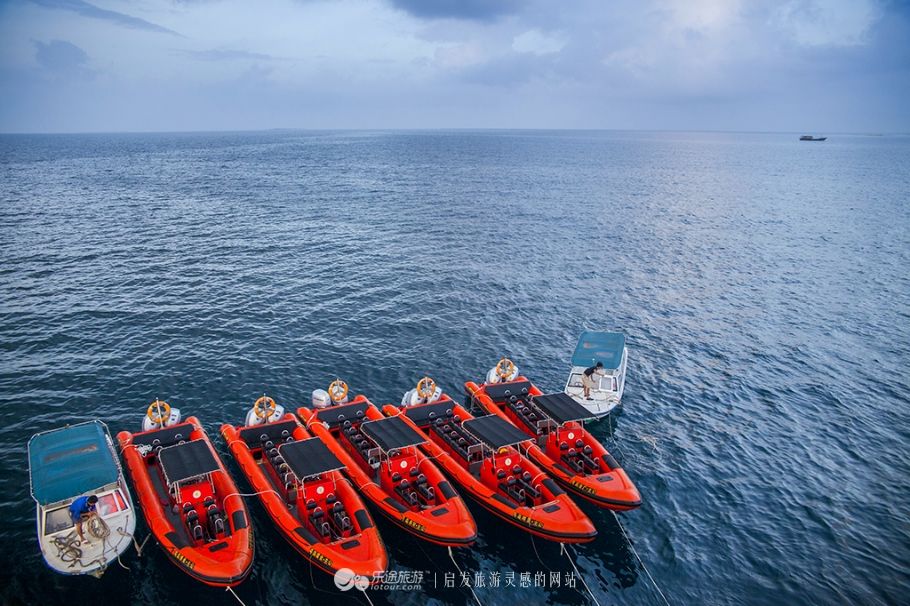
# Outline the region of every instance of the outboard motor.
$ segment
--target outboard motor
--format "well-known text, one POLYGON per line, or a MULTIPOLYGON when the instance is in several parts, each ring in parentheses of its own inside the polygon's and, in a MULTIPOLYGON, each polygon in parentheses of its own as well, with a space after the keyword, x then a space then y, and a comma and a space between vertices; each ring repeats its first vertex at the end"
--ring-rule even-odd
POLYGON ((166 402, 157 399, 148 406, 147 414, 143 417, 142 426, 142 431, 150 431, 154 429, 160 429, 169 426, 179 424, 181 420, 181 414, 179 409, 173 408, 166 402))
POLYGON ((416 387, 406 392, 402 398, 401 406, 411 406, 436 401, 442 396, 442 390, 437 385, 433 379, 426 375, 418 382, 416 387))
POLYGON ((311 403, 314 408, 319 409, 327 408, 332 405, 331 399, 327 391, 322 389, 314 389, 311 398, 311 403))
POLYGON ((405 393, 400 404, 405 407, 436 401, 442 396, 442 390, 440 387, 436 386, 431 396, 428 398, 423 398, 415 387, 405 393))
POLYGON ((248 412, 245 419, 245 426, 253 426, 267 423, 278 420, 285 414, 285 410, 283 406, 277 404, 274 399, 264 395, 256 400, 253 406, 248 412))
POLYGON ((505 358, 504 358, 486 374, 486 383, 490 384, 494 384, 502 382, 510 382, 515 380, 519 375, 519 370, 516 364, 505 358), (506 373, 504 377, 502 374, 506 373))

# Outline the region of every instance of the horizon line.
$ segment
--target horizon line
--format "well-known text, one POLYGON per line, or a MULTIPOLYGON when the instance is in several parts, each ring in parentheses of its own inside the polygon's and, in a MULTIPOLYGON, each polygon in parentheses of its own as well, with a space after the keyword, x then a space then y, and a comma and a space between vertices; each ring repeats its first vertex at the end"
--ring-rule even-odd
POLYGON ((595 128, 573 127, 558 128, 550 127, 403 127, 327 128, 293 127, 271 127, 273 128, 249 129, 154 130, 23 131, 0 131, 0 136, 107 135, 200 134, 265 133, 290 132, 376 132, 405 131, 413 132, 476 131, 506 132, 511 131, 542 132, 629 132, 652 133, 697 133, 742 134, 794 135, 811 134, 815 135, 862 136, 874 137, 891 136, 910 136, 910 132, 841 131, 742 130, 712 129, 686 129, 624 128, 595 128))

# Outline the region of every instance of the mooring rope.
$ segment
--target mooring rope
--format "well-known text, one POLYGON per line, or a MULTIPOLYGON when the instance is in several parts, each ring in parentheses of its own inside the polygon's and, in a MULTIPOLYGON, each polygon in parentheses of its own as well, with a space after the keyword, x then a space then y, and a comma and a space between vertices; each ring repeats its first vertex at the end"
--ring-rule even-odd
POLYGON ((619 454, 625 464, 627 458, 618 441, 616 440, 614 430, 613 431, 612 418, 612 411, 606 415, 608 420, 609 436, 611 442, 615 449, 619 454))
POLYGON ((586 581, 570 555, 564 543, 560 543, 560 547, 561 553, 564 553, 571 564, 577 576, 582 582, 595 605, 600 606, 600 604, 593 592, 588 585, 586 581))
MULTIPOLYGON (((465 573, 461 569, 455 560, 454 557, 451 546, 448 547, 448 553, 451 560, 454 565, 459 572, 460 576, 463 578, 465 577, 465 573)), ((482 604, 469 582, 467 585, 478 606, 482 606, 482 604)))
POLYGON ((241 606, 246 606, 242 599, 238 596, 230 586, 225 587, 226 591, 231 593, 241 606))
POLYGON ((631 539, 622 525, 616 512, 611 510, 618 525, 630 548, 630 549, 637 559, 642 569, 646 574, 657 591, 666 606, 670 606, 670 603, 663 592, 658 585, 632 543, 631 539))
POLYGON ((229 498, 234 496, 245 497, 251 497, 269 493, 272 493, 279 497, 282 497, 278 492, 273 489, 268 489, 266 490, 257 492, 249 493, 245 493, 237 492, 231 493, 223 497, 222 501, 225 501, 229 498))

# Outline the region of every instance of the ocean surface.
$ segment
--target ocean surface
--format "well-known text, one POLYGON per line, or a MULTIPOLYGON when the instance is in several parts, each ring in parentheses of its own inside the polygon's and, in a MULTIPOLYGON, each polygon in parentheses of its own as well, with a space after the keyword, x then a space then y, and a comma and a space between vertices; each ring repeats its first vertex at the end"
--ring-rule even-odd
MULTIPOLYGON (((635 551, 671 604, 907 604, 910 597, 910 137, 831 136, 825 143, 800 143, 797 134, 483 131, 0 136, 0 601, 4 604, 237 604, 232 595, 194 582, 168 562, 152 539, 138 558, 132 549, 100 579, 63 577, 46 568, 38 550, 26 455, 29 435, 65 424, 101 417, 113 432, 137 429, 147 404, 157 396, 201 419, 223 454, 219 423, 240 421, 253 400, 265 392, 293 409, 338 376, 377 403, 395 402, 426 373, 457 397, 505 354, 544 390, 561 390, 577 335, 584 329, 619 329, 627 335, 630 360, 623 409, 613 419, 590 426, 624 465, 644 497, 641 509, 617 515, 632 545, 612 513, 582 504, 600 531, 596 540, 569 553, 600 604, 663 604, 635 551)), ((583 585, 565 587, 573 566, 556 546, 505 525, 471 502, 481 535, 473 548, 454 551, 459 568, 486 581, 475 590, 482 604, 591 604, 583 585), (493 572, 513 576, 515 588, 489 587, 493 572)), ((275 532, 258 501, 248 499, 255 527, 256 566, 236 593, 247 604, 367 604, 362 592, 339 592, 330 577, 312 568, 275 532)), ((419 589, 368 592, 373 604, 474 604, 447 552, 400 531, 374 512, 395 572, 423 572, 419 589)), ((225 454, 242 490, 249 487, 225 454)))

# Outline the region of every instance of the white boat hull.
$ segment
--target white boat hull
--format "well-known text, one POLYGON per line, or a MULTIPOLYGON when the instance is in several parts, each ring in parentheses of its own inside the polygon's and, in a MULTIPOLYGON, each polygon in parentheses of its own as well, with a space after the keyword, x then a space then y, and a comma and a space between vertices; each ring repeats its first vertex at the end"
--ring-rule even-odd
POLYGON ((593 417, 604 417, 621 404, 625 383, 628 351, 624 347, 619 368, 606 370, 607 374, 600 379, 598 385, 590 391, 590 399, 584 397, 584 392, 580 377, 585 367, 575 366, 570 372, 564 391, 568 395, 591 412, 593 417))
POLYGON ((104 524, 89 522, 83 524, 83 534, 86 540, 80 540, 75 526, 70 519, 69 506, 73 499, 37 508, 37 527, 40 549, 47 565, 59 573, 70 575, 90 575, 99 576, 131 545, 136 525, 136 512, 129 493, 121 477, 120 484, 109 485, 94 492, 99 498, 98 519, 104 524), (108 502, 117 504, 108 509, 108 502), (93 529, 98 536, 93 536, 93 529))

